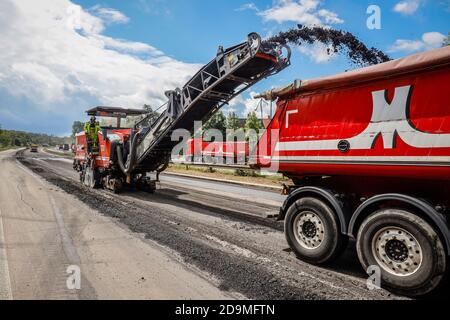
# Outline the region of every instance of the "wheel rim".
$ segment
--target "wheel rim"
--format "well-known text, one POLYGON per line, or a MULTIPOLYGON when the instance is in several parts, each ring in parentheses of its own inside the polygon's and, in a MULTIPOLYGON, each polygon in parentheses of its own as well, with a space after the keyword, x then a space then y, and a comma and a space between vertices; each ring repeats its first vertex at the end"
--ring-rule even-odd
POLYGON ((372 252, 379 265, 386 271, 391 274, 399 276, 408 276, 413 274, 419 270, 423 259, 423 253, 420 245, 416 238, 410 233, 404 229, 397 227, 386 227, 377 232, 372 241, 372 252))
POLYGON ((305 211, 298 214, 294 220, 293 229, 294 234, 297 241, 302 247, 311 250, 316 249, 322 245, 325 235, 323 222, 317 214, 311 211, 305 211))

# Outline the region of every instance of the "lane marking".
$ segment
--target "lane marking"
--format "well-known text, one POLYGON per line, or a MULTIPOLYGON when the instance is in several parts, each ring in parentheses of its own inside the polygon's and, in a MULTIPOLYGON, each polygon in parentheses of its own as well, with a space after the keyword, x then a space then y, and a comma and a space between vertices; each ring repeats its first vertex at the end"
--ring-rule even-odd
POLYGON ((49 195, 54 215, 55 216, 61 237, 63 248, 66 255, 71 264, 75 264, 80 265, 81 261, 76 248, 65 226, 64 220, 62 215, 56 203, 54 198, 50 195, 49 195))
POLYGON ((11 286, 9 269, 7 257, 5 237, 4 236, 4 230, 2 218, 2 212, 0 208, 0 300, 11 300, 13 299, 11 286))
POLYGON ((222 247, 230 249, 230 250, 239 255, 241 255, 247 258, 264 261, 265 262, 269 263, 273 262, 269 259, 264 257, 259 256, 255 253, 249 250, 236 245, 224 240, 222 240, 214 236, 205 234, 207 235, 204 235, 207 239, 212 241, 222 246, 222 247))

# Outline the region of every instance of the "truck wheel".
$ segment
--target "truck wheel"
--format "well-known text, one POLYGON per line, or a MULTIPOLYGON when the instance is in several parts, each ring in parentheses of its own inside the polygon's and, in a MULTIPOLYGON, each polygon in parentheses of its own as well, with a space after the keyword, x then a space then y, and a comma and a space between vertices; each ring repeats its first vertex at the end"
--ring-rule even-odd
POLYGON ((423 296, 438 288, 443 282, 447 268, 447 259, 444 247, 438 234, 425 220, 410 212, 398 209, 383 209, 372 214, 364 220, 358 232, 357 241, 357 251, 360 262, 366 271, 369 266, 379 265, 381 273, 381 286, 395 293, 407 296, 423 296))
POLYGON ((340 231, 338 218, 335 213, 326 203, 319 199, 312 197, 304 197, 294 202, 288 209, 285 221, 285 235, 288 243, 298 257, 303 260, 313 264, 323 264, 328 263, 335 259, 342 251, 345 247, 347 238, 342 235, 340 231))

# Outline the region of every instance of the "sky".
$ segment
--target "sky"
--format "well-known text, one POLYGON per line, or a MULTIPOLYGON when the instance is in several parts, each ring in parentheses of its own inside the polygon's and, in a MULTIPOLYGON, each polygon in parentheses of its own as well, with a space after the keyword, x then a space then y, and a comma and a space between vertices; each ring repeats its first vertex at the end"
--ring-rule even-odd
MULTIPOLYGON (((0 0, 0 124, 2 128, 60 135, 70 135, 73 120, 86 120, 84 111, 93 106, 104 105, 139 108, 145 103, 157 107, 165 102, 164 91, 181 86, 204 64, 214 58, 219 44, 228 47, 244 41, 248 33, 257 32, 264 38, 298 25, 318 25, 346 30, 353 33, 369 46, 374 46, 397 58, 439 47, 450 30, 450 0, 226 0, 39 0, 0 0), (376 5, 380 13, 379 28, 369 28, 367 22, 373 11, 367 13, 369 5, 376 5)), ((291 66, 280 73, 257 84, 224 107, 224 113, 233 111, 242 117, 254 110, 258 101, 251 98, 254 93, 289 84, 296 79, 309 79, 346 71, 356 68, 341 55, 328 56, 325 45, 315 44, 310 46, 294 47, 291 66)))

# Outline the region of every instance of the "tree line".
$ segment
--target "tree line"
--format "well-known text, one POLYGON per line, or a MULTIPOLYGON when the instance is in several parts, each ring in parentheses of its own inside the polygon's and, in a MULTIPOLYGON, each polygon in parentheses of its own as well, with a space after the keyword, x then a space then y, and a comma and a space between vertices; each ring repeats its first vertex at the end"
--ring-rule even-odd
POLYGON ((58 145, 59 144, 70 143, 71 139, 68 137, 59 137, 52 135, 45 134, 39 133, 31 133, 22 131, 8 130, 3 130, 0 124, 0 148, 11 147, 22 147, 26 146, 30 144, 35 144, 42 145, 46 144, 50 146, 58 145))
POLYGON ((244 133, 239 136, 246 137, 245 132, 249 130, 253 130, 259 132, 264 128, 262 120, 257 117, 256 112, 250 112, 245 120, 244 124, 235 112, 229 112, 227 118, 222 111, 217 111, 203 126, 203 131, 210 129, 217 129, 222 133, 223 137, 229 140, 233 139, 240 131, 244 133), (227 136, 227 130, 234 130, 234 134, 228 137, 227 136))

